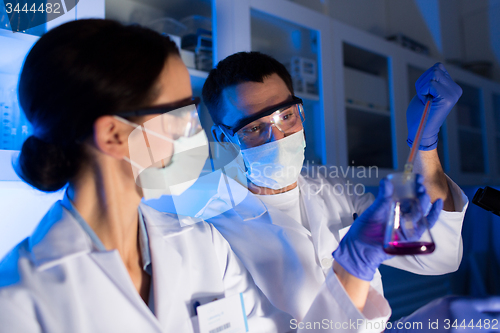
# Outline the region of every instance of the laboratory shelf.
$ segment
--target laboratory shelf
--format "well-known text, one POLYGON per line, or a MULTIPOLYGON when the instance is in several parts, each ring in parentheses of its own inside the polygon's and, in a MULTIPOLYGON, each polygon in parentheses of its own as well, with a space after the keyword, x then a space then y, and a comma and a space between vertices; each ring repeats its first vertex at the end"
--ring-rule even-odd
POLYGON ((318 30, 299 24, 284 17, 280 17, 282 10, 275 12, 275 7, 257 1, 257 8, 250 8, 250 34, 251 50, 260 52, 272 56, 287 67, 292 77, 295 95, 303 100, 306 120, 304 124, 306 134, 306 147, 305 158, 308 163, 320 164, 325 162, 324 135, 321 127, 324 122, 323 115, 322 99, 319 95, 323 88, 319 73, 322 69, 318 54, 318 45, 319 35, 318 30))
POLYGON ((28 43, 31 43, 31 45, 37 41, 37 40, 41 37, 33 35, 19 32, 14 32, 10 30, 2 29, 0 27, 0 38, 10 38, 15 39, 19 41, 24 41, 28 43))
POLYGON ((346 108, 375 114, 383 116, 387 116, 389 117, 391 116, 391 112, 389 109, 385 109, 385 110, 373 108, 361 105, 351 103, 348 101, 346 101, 346 108))
POLYGON ((191 15, 199 15, 210 18, 212 17, 212 0, 168 0, 170 1, 159 0, 105 0, 105 8, 106 18, 117 20, 124 23, 137 23, 147 25, 156 19, 167 18, 172 18, 176 20, 180 20, 191 15))
POLYGON ((388 58, 370 50, 347 42, 342 42, 342 48, 344 80, 344 92, 347 134, 347 164, 358 166, 375 166, 379 168, 394 169, 393 156, 393 144, 390 106, 389 101, 389 73, 388 58))

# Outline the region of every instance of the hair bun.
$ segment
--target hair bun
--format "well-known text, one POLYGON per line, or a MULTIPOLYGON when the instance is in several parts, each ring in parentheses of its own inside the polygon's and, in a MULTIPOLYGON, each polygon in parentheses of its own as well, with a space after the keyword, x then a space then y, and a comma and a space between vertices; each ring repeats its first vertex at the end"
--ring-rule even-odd
POLYGON ((78 170, 78 158, 81 148, 78 144, 70 147, 65 147, 55 144, 45 142, 34 136, 30 136, 26 140, 23 145, 15 168, 17 173, 23 180, 41 191, 50 192, 56 191, 64 187, 69 180, 77 174, 78 170))

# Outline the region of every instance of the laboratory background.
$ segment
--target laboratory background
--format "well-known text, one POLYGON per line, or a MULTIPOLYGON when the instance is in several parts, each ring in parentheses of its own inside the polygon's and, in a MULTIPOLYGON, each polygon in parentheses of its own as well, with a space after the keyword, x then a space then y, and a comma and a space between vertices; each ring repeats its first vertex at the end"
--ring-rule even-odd
MULTIPOLYGON (((287 66, 293 78, 296 95, 303 100, 306 114, 306 164, 334 166, 368 191, 375 193, 380 179, 396 170, 402 171, 408 153, 405 111, 415 92, 415 82, 424 71, 438 61, 443 62, 451 76, 463 89, 463 94, 440 131, 438 151, 444 170, 464 191, 470 201, 463 227, 463 259, 458 272, 440 276, 421 276, 385 266, 381 266, 385 295, 393 310, 392 319, 398 319, 437 298, 452 294, 481 296, 500 295, 500 218, 471 203, 478 188, 490 187, 500 189, 500 0, 81 0, 62 1, 61 14, 52 14, 53 19, 35 27, 16 27, 11 25, 4 6, 0 7, 0 257, 4 256, 14 245, 29 235, 51 205, 62 196, 62 192, 43 194, 22 183, 13 170, 12 164, 25 138, 31 134, 31 128, 19 107, 16 95, 18 75, 25 56, 31 47, 44 32, 67 21, 93 17, 114 19, 127 24, 137 23, 171 36, 181 49, 181 55, 190 72, 194 95, 201 96, 201 89, 210 69, 220 60, 238 51, 259 51, 271 55, 287 66)), ((209 138, 212 121, 202 105, 200 117, 209 138)))

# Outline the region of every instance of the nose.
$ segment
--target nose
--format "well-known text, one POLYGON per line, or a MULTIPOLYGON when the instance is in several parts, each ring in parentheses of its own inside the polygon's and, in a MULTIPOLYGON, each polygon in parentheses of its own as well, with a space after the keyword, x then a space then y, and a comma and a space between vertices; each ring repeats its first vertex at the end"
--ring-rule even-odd
POLYGON ((271 129, 271 134, 270 141, 276 141, 281 139, 285 137, 285 134, 281 131, 274 125, 271 125, 270 131, 271 129))

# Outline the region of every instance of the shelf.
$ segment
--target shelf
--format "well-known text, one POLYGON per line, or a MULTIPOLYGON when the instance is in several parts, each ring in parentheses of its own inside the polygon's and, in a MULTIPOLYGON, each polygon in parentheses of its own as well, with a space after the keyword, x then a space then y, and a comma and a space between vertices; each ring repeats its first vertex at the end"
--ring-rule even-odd
POLYGON ((117 20, 126 24, 135 23, 143 25, 147 25, 153 21, 162 18, 172 18, 176 20, 180 20, 191 15, 199 15, 212 18, 212 0, 171 0, 167 1, 161 0, 105 0, 105 18, 117 20))
POLYGON ((353 104, 346 102, 346 109, 352 109, 354 110, 366 112, 378 115, 390 117, 391 115, 391 111, 389 110, 382 110, 368 107, 356 104, 353 104))
POLYGON ((40 37, 38 36, 17 32, 12 32, 11 30, 1 29, 0 30, 0 38, 5 37, 15 39, 19 41, 23 41, 29 43, 31 43, 31 45, 37 41, 40 37))

